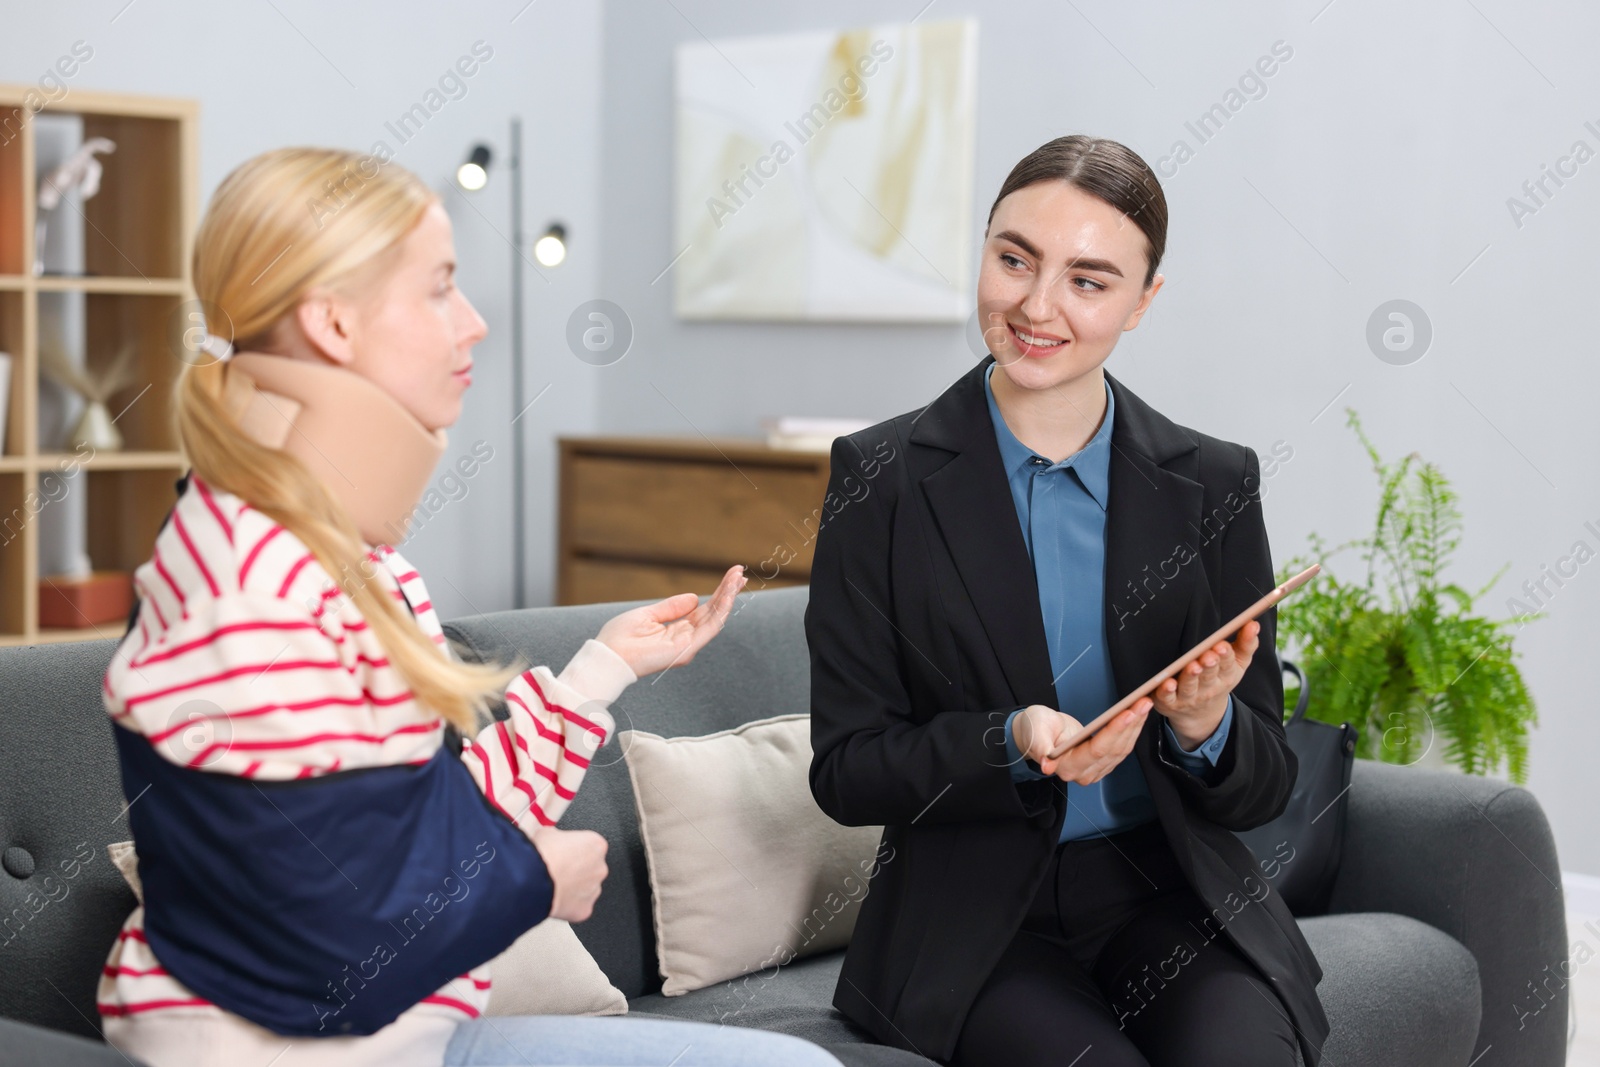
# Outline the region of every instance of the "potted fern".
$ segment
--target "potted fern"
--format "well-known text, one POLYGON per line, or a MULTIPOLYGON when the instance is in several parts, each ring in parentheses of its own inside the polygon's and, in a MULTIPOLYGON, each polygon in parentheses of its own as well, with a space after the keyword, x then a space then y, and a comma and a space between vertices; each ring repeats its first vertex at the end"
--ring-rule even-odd
MULTIPOLYGON (((1317 533, 1310 534, 1311 553, 1294 558, 1277 578, 1280 582, 1315 561, 1323 565, 1321 576, 1278 608, 1279 643, 1297 646, 1288 655, 1304 668, 1310 693, 1307 716, 1335 724, 1350 722, 1360 730, 1358 756, 1411 765, 1437 747, 1447 762, 1471 774, 1490 774, 1504 767, 1512 782, 1526 782, 1528 729, 1536 723, 1536 708, 1514 661, 1513 632, 1542 613, 1523 613, 1492 620, 1473 612, 1473 604, 1505 573, 1505 566, 1476 593, 1440 577, 1459 542, 1462 524, 1456 496, 1438 466, 1413 453, 1394 464, 1385 464, 1363 431, 1354 410, 1346 408, 1348 420, 1369 455, 1381 486, 1374 532, 1329 549, 1317 533), (1367 565, 1361 581, 1333 575, 1328 558, 1355 547, 1367 565)), ((1294 707, 1295 693, 1290 686, 1285 705, 1294 707)))

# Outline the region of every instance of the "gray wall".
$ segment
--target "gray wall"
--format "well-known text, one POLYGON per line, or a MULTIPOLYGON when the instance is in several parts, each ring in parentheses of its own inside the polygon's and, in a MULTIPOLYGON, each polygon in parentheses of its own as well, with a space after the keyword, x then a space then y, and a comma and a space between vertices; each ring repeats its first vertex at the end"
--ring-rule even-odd
MULTIPOLYGON (((1393 5, 1354 2, 1094 5, 940 0, 921 18, 978 17, 980 24, 976 193, 978 226, 1007 170, 1025 153, 1052 137, 1081 131, 1125 141, 1154 165, 1181 138, 1197 149, 1164 183, 1172 214, 1163 290, 1138 330, 1124 336, 1107 367, 1174 420, 1267 452, 1281 440, 1294 456, 1267 484, 1266 514, 1277 562, 1303 549, 1313 529, 1334 543, 1369 532, 1377 484, 1341 409, 1352 405, 1387 459, 1415 450, 1440 464, 1460 494, 1466 529, 1452 577, 1474 591, 1510 564, 1481 607, 1498 618, 1509 595, 1583 540, 1600 552, 1600 497, 1593 472, 1600 431, 1591 415, 1600 382, 1586 313, 1598 278, 1593 243, 1600 217, 1600 160, 1588 162, 1518 227, 1505 203, 1581 138, 1600 150, 1600 84, 1590 50, 1600 31, 1600 11, 1580 3, 1393 5), (1380 362, 1363 338, 1370 313, 1395 297, 1420 304, 1436 331, 1427 355, 1406 367, 1380 362), (1280 39, 1294 52, 1211 140, 1201 145, 1186 128, 1280 39)), ((783 413, 887 417, 925 404, 973 361, 959 327, 677 323, 671 312, 670 276, 650 284, 671 258, 672 47, 683 40, 910 20, 921 3, 821 0, 793 7, 719 0, 613 1, 605 12, 602 290, 628 310, 637 333, 633 351, 602 378, 598 428, 605 431, 757 433, 761 417, 783 413)), ((1564 868, 1600 874, 1593 761, 1600 739, 1586 666, 1600 622, 1600 563, 1582 567, 1517 640, 1542 720, 1532 744, 1532 785, 1555 822, 1564 868)), ((1357 559, 1336 558, 1335 573, 1356 574, 1357 559)))

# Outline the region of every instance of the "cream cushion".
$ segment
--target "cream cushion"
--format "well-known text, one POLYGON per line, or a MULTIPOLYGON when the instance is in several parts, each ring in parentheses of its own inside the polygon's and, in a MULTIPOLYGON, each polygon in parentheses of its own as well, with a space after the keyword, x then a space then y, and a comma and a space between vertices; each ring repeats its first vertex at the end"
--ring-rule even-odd
MULTIPOLYGON (((549 918, 527 931, 490 963, 491 987, 487 1015, 615 1015, 627 1013, 627 1002, 623 993, 612 985, 566 921, 549 918)), ((141 904, 142 890, 133 841, 108 844, 108 854, 141 904)))
POLYGON ((535 1015, 618 1015, 627 1013, 627 999, 620 990, 613 986, 566 921, 549 917, 523 934, 490 964, 491 986, 487 1016, 535 1015))
POLYGON ((618 734, 629 767, 653 895, 653 915, 664 995, 673 996, 847 944, 870 879, 877 870, 882 827, 841 827, 819 809, 810 793, 808 773, 811 756, 808 714, 758 720, 707 736, 670 738, 632 729, 618 734))

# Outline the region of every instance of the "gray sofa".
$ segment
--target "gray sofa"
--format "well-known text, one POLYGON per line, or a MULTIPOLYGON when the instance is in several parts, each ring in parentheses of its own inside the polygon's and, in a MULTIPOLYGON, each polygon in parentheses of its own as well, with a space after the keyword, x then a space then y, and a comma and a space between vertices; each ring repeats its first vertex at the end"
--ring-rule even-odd
MULTIPOLYGON (((1495 781, 1360 762, 1356 766, 1345 855, 1328 915, 1300 920, 1326 974, 1318 990, 1333 1027, 1323 1057, 1328 1067, 1516 1065, 1550 1067, 1565 1062, 1566 988, 1531 993, 1568 955, 1558 863, 1546 820, 1530 793, 1495 781)), ((121 1064, 127 1061, 102 1045, 57 1034, 96 1036, 95 983, 115 931, 135 902, 104 854, 105 844, 129 837, 112 741, 97 691, 114 643, 104 642, 0 650, 0 1016, 0 1064, 121 1064), (94 855, 65 880, 60 864, 86 852, 94 855)), ((593 917, 577 933, 635 1012, 781 1030, 823 1044, 848 1065, 931 1063, 909 1052, 864 1044, 865 1035, 830 1006, 842 953, 796 960, 768 981, 723 985, 672 999, 659 995, 648 880, 626 766, 601 756, 563 821, 563 827, 596 829, 609 839, 611 874, 593 917)), ((799 588, 747 594, 722 634, 689 665, 637 683, 613 707, 619 725, 671 736, 708 733, 752 719, 808 711, 808 659, 802 625, 807 590, 799 588)), ((479 657, 524 658, 558 667, 623 604, 511 611, 457 620, 446 629, 479 657)))

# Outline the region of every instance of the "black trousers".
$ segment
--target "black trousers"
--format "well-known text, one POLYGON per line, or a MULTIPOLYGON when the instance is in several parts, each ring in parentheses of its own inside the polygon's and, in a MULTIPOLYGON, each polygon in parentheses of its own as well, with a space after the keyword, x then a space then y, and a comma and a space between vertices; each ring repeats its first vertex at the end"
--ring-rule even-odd
POLYGON ((1236 949, 1186 883, 1157 821, 1113 835, 1058 844, 1049 870, 1023 924, 978 995, 964 1023, 951 1064, 960 1067, 1213 1067, 1293 1067, 1296 1061, 1295 1033, 1283 1006, 1261 974, 1236 949))

